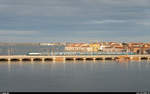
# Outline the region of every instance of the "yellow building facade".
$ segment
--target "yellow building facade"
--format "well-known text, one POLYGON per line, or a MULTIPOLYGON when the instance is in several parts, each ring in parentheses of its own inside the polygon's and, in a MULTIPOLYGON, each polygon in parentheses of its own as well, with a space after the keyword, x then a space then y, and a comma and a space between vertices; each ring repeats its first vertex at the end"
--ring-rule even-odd
POLYGON ((91 50, 95 52, 99 51, 100 47, 100 44, 96 43, 92 43, 88 45, 93 49, 91 50))

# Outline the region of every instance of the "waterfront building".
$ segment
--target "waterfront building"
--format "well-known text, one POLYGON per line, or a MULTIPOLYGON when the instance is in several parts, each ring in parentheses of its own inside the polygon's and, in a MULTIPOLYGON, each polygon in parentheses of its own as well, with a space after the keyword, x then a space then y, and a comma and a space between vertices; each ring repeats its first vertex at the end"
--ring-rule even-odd
POLYGON ((101 47, 101 51, 104 52, 124 52, 124 48, 122 47, 123 48, 119 47, 101 47))
POLYGON ((92 43, 88 45, 92 48, 93 53, 94 52, 96 52, 100 50, 100 44, 98 43, 92 43))
POLYGON ((65 51, 73 51, 86 52, 87 51, 88 52, 94 50, 88 45, 90 44, 84 43, 70 43, 72 44, 67 44, 65 47, 65 51))
POLYGON ((130 51, 138 54, 147 54, 148 53, 147 50, 150 49, 150 44, 148 43, 128 43, 128 47, 130 48, 130 51))
POLYGON ((100 51, 105 52, 125 52, 126 48, 125 50, 122 44, 123 43, 110 42, 107 43, 102 43, 102 45, 100 47, 100 51))

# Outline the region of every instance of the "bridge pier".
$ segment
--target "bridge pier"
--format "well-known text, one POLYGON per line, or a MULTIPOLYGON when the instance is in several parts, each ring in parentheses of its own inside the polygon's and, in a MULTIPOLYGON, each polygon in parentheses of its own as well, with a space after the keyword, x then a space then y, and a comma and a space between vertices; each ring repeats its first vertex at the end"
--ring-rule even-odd
POLYGON ((62 61, 66 62, 66 58, 64 56, 63 58, 64 60, 62 61))
POLYGON ((31 58, 31 62, 33 62, 33 58, 31 58))
POLYGON ((76 58, 73 58, 74 63, 76 60, 76 58))
POLYGON ((42 58, 42 62, 45 62, 45 58, 42 58))
POLYGON ((96 58, 93 58, 94 63, 96 60, 96 58))
POLYGON ((83 58, 84 63, 86 60, 86 58, 83 58))
POLYGON ((107 57, 103 57, 103 61, 107 60, 105 58, 107 57))
POLYGON ((11 60, 9 57, 8 59, 9 63, 11 60))
POLYGON ((53 59, 54 63, 56 60, 56 58, 54 56, 53 59))
POLYGON ((19 61, 22 61, 22 58, 20 58, 19 61))

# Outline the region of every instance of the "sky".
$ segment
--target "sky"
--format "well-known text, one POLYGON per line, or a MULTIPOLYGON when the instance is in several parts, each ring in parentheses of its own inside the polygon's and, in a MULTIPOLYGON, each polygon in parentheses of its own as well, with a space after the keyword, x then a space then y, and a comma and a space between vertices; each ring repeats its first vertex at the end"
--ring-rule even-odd
POLYGON ((85 42, 106 41, 129 42, 150 42, 150 0, 0 0, 0 42, 85 42))

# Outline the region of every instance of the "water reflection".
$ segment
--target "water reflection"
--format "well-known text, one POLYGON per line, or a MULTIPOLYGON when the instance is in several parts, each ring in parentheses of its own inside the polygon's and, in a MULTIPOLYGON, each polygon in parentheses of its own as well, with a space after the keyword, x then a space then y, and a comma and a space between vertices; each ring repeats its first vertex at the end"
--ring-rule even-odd
MULTIPOLYGON (((8 72, 11 72, 11 62, 7 62, 8 66, 8 72)), ((5 63, 6 63, 6 62, 5 61, 5 63)))
POLYGON ((26 62, 17 62, 20 67, 23 67, 23 64, 26 62))
POLYGON ((146 61, 136 62, 134 61, 130 62, 126 62, 104 61, 99 61, 91 62, 93 61, 84 62, 80 61, 76 62, 72 61, 72 62, 65 61, 67 62, 6 62, 0 63, 0 75, 3 75, 3 80, 1 77, 0 80, 0 87, 2 87, 6 89, 6 90, 21 91, 116 91, 120 90, 125 91, 134 91, 138 89, 150 89, 150 80, 149 82, 150 76, 148 75, 150 72, 150 62, 146 61), (6 86, 1 85, 6 83, 6 82, 10 84, 6 86), (8 74, 8 77, 7 75, 3 74, 8 74), (4 71, 7 70, 9 71, 4 71))
POLYGON ((63 63, 63 69, 65 73, 66 70, 66 62, 63 63))
MULTIPOLYGON (((16 66, 21 69, 22 68, 27 66, 31 66, 30 67, 33 73, 34 69, 38 66, 36 65, 40 66, 39 68, 43 70, 44 70, 48 65, 51 72, 52 70, 52 72, 56 70, 59 64, 59 67, 62 66, 62 71, 67 72, 65 71, 69 68, 67 67, 70 67, 70 69, 76 69, 76 66, 79 65, 80 65, 81 68, 82 66, 82 70, 85 71, 88 69, 88 70, 93 71, 95 70, 96 72, 97 68, 97 64, 101 66, 98 66, 98 67, 102 69, 110 67, 110 68, 113 66, 105 66, 107 65, 111 65, 115 63, 120 65, 120 67, 122 67, 126 69, 127 70, 128 70, 129 62, 122 62, 106 61, 96 61, 94 62, 90 61, 86 62, 84 61, 80 61, 74 62, 76 61, 69 62, 65 61, 67 62, 4 62, 7 64, 8 70, 10 73, 12 69, 11 66, 17 65, 16 66)), ((142 61, 141 63, 137 63, 139 71, 140 69, 141 71, 141 65, 142 61)), ((145 66, 149 67, 148 65, 145 66)))
POLYGON ((96 62, 90 61, 75 61, 77 62, 73 61, 71 63, 70 61, 66 61, 64 62, 3 62, 4 65, 6 63, 8 68, 8 70, 10 73, 12 69, 12 65, 13 66, 15 65, 21 69, 22 68, 25 66, 31 65, 30 66, 33 72, 35 67, 35 66, 39 65, 40 66, 39 68, 43 70, 48 66, 50 66, 50 70, 53 71, 55 71, 55 68, 56 70, 59 64, 59 68, 61 65, 64 72, 68 69, 66 68, 73 66, 73 69, 76 69, 76 66, 79 65, 82 67, 83 71, 86 71, 88 69, 89 71, 89 68, 91 72, 92 71, 96 69, 96 65, 101 65, 99 66, 102 70, 105 67, 106 68, 110 67, 111 68, 115 65, 113 64, 118 64, 118 65, 126 70, 129 70, 129 68, 137 67, 139 72, 140 70, 141 72, 141 68, 145 68, 148 69, 150 65, 150 61, 143 61, 139 62, 135 61, 129 62, 123 62, 123 61, 121 62, 117 61, 119 62, 111 61, 94 61, 96 62), (110 66, 105 66, 108 65, 110 66))

